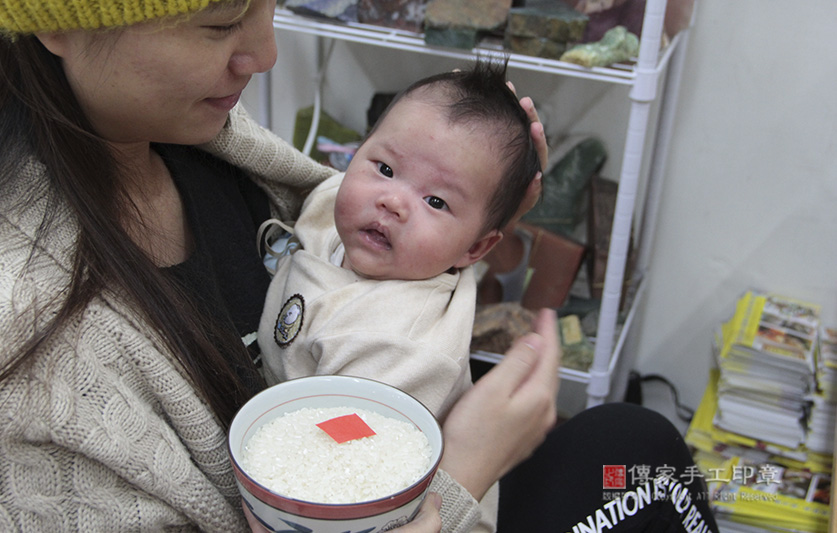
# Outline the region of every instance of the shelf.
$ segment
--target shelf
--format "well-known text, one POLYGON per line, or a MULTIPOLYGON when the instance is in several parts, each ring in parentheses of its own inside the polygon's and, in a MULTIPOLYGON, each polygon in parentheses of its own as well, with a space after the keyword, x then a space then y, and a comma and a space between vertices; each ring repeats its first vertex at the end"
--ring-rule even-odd
MULTIPOLYGON (((274 28, 351 42, 393 49, 459 59, 472 59, 475 55, 504 57, 508 54, 510 67, 571 77, 627 85, 633 85, 637 77, 637 68, 635 63, 618 64, 607 68, 594 67, 588 68, 561 61, 541 58, 508 52, 498 44, 482 43, 474 50, 464 50, 432 46, 425 43, 423 34, 366 24, 344 22, 303 17, 283 8, 277 8, 274 18, 274 28)), ((664 68, 677 44, 676 37, 665 51, 657 65, 657 73, 664 68)))
MULTIPOLYGON (((627 335, 631 328, 632 323, 638 311, 645 293, 645 285, 644 280, 638 281, 635 294, 631 300, 629 309, 624 322, 619 328, 618 337, 612 356, 609 361, 608 370, 609 375, 613 374, 620 359, 624 345, 627 340, 627 335)), ((591 383, 591 372, 570 368, 562 367, 559 368, 559 375, 561 379, 585 384, 591 383)), ((470 357, 471 359, 489 363, 498 364, 503 358, 503 354, 500 354, 478 350, 471 352, 470 357)), ((595 339, 590 339, 592 340, 595 345, 595 339)))
MULTIPOLYGON (((635 210, 640 181, 645 180, 643 212, 638 223, 642 227, 636 271, 641 276, 646 271, 662 183, 665 173, 665 162, 691 23, 661 48, 667 0, 646 0, 643 18, 643 29, 637 57, 631 61, 604 68, 587 68, 565 62, 512 53, 503 49, 499 39, 486 39, 474 50, 466 50, 426 45, 423 34, 366 24, 345 23, 330 19, 304 17, 278 7, 274 17, 274 27, 278 30, 312 35, 320 39, 338 40, 400 51, 471 61, 475 56, 507 58, 509 67, 544 73, 562 77, 601 82, 630 87, 625 103, 630 109, 624 141, 605 277, 599 313, 593 362, 588 372, 562 368, 559 372, 563 379, 586 384, 587 408, 607 401, 613 379, 632 364, 631 360, 619 362, 632 354, 625 355, 627 339, 645 291, 644 282, 640 281, 622 324, 621 303, 625 269, 629 245, 633 238, 635 210), (652 129, 652 106, 660 104, 655 125, 652 129), (648 169, 642 168, 647 160, 648 169)), ((473 359, 497 363, 503 355, 482 353, 471 353, 473 359)), ((318 80, 314 93, 315 118, 319 108, 321 86, 318 80)), ((317 68, 323 69, 321 57, 317 68)))

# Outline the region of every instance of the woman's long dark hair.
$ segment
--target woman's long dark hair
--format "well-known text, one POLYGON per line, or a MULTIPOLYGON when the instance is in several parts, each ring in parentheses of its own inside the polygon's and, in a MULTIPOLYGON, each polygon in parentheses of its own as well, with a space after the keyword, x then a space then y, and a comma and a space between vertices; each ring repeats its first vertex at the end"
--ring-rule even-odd
POLYGON ((24 36, 13 41, 0 37, 0 173, 0 190, 8 191, 9 184, 19 173, 27 157, 33 156, 46 167, 50 187, 30 193, 50 202, 38 234, 45 235, 49 230, 55 206, 68 205, 79 226, 71 280, 66 290, 51 296, 57 304, 58 313, 33 334, 12 357, 5 357, 0 372, 0 380, 4 380, 34 357, 40 347, 53 335, 60 333, 65 323, 83 310, 95 296, 107 290, 126 295, 140 314, 157 333, 225 427, 252 392, 235 370, 236 366, 252 365, 241 340, 232 328, 222 327, 198 311, 191 301, 133 242, 124 230, 126 207, 132 206, 120 175, 120 169, 105 142, 97 136, 75 97, 58 58, 53 55, 33 36, 24 36))

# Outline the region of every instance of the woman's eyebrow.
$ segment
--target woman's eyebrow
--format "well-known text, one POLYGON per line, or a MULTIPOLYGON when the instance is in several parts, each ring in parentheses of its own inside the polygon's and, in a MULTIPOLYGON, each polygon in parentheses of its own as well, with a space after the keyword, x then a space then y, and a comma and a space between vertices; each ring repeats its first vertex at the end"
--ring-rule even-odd
POLYGON ((200 11, 200 13, 212 14, 229 11, 232 12, 239 12, 243 15, 252 0, 235 0, 227 1, 221 0, 219 1, 211 1, 207 7, 200 11))

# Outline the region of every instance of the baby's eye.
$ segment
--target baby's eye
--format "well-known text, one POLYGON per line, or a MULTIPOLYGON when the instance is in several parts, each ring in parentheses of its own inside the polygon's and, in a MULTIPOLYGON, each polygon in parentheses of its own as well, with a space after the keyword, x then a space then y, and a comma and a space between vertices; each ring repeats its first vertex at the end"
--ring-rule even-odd
POLYGON ((387 177, 393 177, 393 173, 392 168, 385 164, 386 163, 379 162, 378 165, 378 169, 381 174, 387 177))
POLYGON ((445 201, 438 197, 433 196, 429 196, 424 199, 432 208, 437 209, 445 209, 446 205, 445 201))

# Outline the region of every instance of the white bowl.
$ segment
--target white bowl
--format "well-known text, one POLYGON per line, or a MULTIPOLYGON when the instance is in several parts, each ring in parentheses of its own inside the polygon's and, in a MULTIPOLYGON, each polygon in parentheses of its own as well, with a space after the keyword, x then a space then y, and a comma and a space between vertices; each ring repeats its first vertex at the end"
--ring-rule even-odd
POLYGON ((234 417, 229 433, 228 443, 230 456, 239 490, 254 516, 272 531, 311 531, 315 533, 380 532, 402 525, 412 519, 423 501, 443 454, 443 440, 440 425, 430 411, 413 397, 398 389, 374 380, 344 376, 314 376, 291 380, 266 389, 249 400, 234 417), (241 456, 248 441, 263 424, 281 415, 304 408, 322 408, 343 406, 376 412, 384 416, 413 424, 427 436, 432 451, 431 464, 427 471, 418 481, 403 490, 384 498, 352 504, 327 504, 294 499, 274 492, 255 481, 241 467, 241 456))

